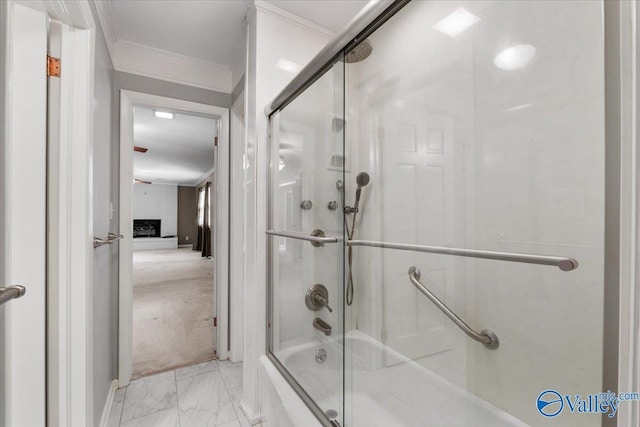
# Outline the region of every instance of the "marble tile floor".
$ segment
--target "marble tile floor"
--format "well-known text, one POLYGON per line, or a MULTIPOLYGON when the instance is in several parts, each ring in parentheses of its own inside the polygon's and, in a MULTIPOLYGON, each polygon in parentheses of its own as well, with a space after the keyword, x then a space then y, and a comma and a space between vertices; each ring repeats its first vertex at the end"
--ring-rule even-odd
POLYGON ((213 260, 201 257, 199 251, 193 251, 189 248, 173 250, 136 251, 133 255, 133 378, 138 378, 155 373, 210 360, 215 357, 213 317, 214 292, 213 277, 213 260))
POLYGON ((251 427, 239 406, 242 390, 242 363, 214 360, 191 366, 177 369, 134 380, 127 387, 117 390, 106 427, 251 427))

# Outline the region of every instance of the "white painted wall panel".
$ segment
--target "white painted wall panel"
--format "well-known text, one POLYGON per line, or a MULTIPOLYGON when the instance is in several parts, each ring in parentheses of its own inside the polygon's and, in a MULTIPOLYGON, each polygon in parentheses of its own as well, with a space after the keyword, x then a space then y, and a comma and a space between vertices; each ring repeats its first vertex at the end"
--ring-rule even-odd
POLYGON ((267 120, 264 114, 264 108, 291 80, 296 74, 277 68, 276 64, 281 58, 303 66, 309 62, 328 41, 328 37, 282 17, 258 8, 249 20, 248 35, 248 55, 246 79, 247 102, 246 107, 246 138, 244 150, 244 190, 245 200, 244 231, 245 266, 244 276, 245 284, 245 349, 243 369, 243 406, 247 412, 255 412, 259 409, 258 386, 258 358, 265 353, 266 267, 266 241, 265 237, 267 210, 266 201, 268 156, 267 149, 267 120))

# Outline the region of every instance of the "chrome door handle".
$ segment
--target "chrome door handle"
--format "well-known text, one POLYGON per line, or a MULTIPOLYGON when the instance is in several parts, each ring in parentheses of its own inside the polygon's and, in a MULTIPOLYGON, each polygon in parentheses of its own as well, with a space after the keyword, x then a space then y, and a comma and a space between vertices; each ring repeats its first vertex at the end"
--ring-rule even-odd
POLYGON ((122 235, 117 235, 113 233, 109 232, 107 238, 108 239, 105 239, 94 237, 93 243, 93 247, 96 248, 107 244, 111 244, 115 242, 124 238, 124 236, 122 235))
POLYGON ((0 305, 1 305, 13 299, 19 298, 25 295, 26 291, 26 287, 19 285, 12 285, 14 286, 4 287, 0 288, 0 305))
POLYGON ((122 235, 117 235, 113 233, 109 232, 108 235, 108 242, 111 243, 122 239, 125 237, 122 235))

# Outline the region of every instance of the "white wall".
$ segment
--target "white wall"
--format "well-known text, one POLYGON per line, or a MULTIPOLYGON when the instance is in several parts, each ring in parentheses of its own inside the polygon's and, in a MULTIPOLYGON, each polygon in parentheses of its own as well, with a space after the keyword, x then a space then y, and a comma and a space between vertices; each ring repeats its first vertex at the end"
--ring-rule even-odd
POLYGON ((231 191, 244 191, 245 199, 244 218, 232 218, 236 221, 244 221, 244 232, 245 266, 244 270, 245 290, 245 349, 243 369, 243 407, 250 416, 255 416, 259 411, 258 384, 258 358, 265 353, 266 249, 266 203, 268 154, 266 150, 267 120, 264 114, 264 108, 284 87, 293 77, 292 73, 275 68, 280 57, 304 66, 328 42, 327 36, 316 31, 310 26, 295 22, 261 8, 261 4, 257 1, 256 8, 251 14, 248 21, 248 56, 246 76, 246 137, 244 151, 244 183, 231 191))
POLYGON ((161 219, 161 236, 177 236, 177 185, 141 184, 135 184, 133 187, 133 219, 161 219))

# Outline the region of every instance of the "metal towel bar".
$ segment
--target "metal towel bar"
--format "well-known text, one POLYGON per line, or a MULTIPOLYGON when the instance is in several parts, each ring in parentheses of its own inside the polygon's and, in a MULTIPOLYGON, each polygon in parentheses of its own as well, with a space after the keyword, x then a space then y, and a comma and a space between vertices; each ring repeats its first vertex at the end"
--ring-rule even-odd
POLYGON ((113 233, 109 232, 107 238, 108 239, 105 239, 94 237, 93 242, 93 247, 96 248, 107 244, 111 244, 115 242, 124 238, 124 236, 122 235, 117 235, 113 233))
POLYGON ((576 269, 579 265, 578 261, 572 258, 564 257, 517 253, 501 252, 443 247, 393 243, 376 241, 358 240, 349 240, 347 244, 353 246, 362 246, 430 253, 479 258, 515 262, 556 266, 563 271, 570 271, 576 269))
POLYGON ((413 266, 408 270, 409 278, 413 285, 421 292, 462 330, 466 334, 473 339, 483 344, 489 349, 497 349, 499 346, 499 341, 495 333, 489 330, 483 330, 479 333, 474 330, 455 313, 439 299, 427 288, 419 281, 421 274, 418 268, 413 266))

